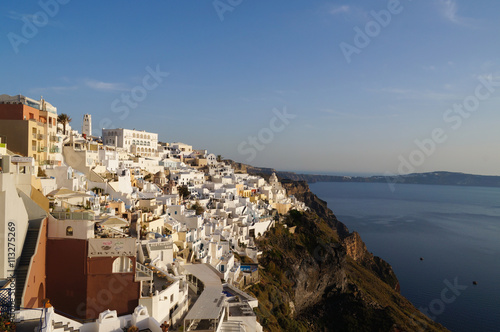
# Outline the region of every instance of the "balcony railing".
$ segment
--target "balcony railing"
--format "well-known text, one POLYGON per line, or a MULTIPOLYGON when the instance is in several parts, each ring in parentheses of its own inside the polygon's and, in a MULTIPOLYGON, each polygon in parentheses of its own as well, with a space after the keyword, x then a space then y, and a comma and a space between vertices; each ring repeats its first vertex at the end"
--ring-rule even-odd
POLYGON ((38 134, 37 137, 38 140, 43 140, 45 136, 44 134, 38 134))
POLYGON ((29 121, 33 121, 34 122, 38 125, 40 126, 44 126, 45 124, 45 123, 38 121, 35 119, 29 119, 29 121))
POLYGON ((83 211, 85 212, 73 212, 57 211, 53 211, 51 214, 53 217, 59 220, 87 220, 91 221, 95 220, 95 214, 91 212, 83 211))
POLYGON ((59 153, 59 147, 51 147, 50 149, 50 153, 59 153))
POLYGON ((47 147, 39 147, 38 152, 47 152, 47 147))
POLYGON ((153 279, 153 271, 138 262, 136 262, 136 269, 135 280, 138 281, 148 281, 153 279))

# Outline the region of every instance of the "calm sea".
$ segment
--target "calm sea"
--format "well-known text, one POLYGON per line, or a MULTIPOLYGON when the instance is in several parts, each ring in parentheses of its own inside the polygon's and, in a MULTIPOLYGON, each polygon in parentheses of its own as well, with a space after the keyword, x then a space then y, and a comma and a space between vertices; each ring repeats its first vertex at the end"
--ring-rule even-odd
POLYGON ((402 294, 418 308, 452 331, 500 331, 500 188, 465 187, 428 185, 411 185, 397 184, 393 193, 387 184, 379 183, 310 183, 310 189, 327 203, 339 220, 348 226, 350 231, 358 231, 370 251, 388 261, 392 266, 400 282, 402 294))

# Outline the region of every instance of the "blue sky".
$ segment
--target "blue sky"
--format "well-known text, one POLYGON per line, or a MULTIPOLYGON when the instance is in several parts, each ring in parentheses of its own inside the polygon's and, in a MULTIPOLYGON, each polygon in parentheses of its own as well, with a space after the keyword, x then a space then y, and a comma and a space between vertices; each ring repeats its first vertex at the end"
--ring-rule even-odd
POLYGON ((500 3, 490 0, 473 3, 465 0, 317 1, 278 0, 274 1, 225 0, 209 1, 108 1, 46 0, 42 1, 4 2, 0 5, 2 19, 0 48, 2 56, 0 92, 45 99, 73 118, 72 127, 80 129, 84 113, 92 114, 95 135, 100 135, 101 126, 130 128, 158 132, 162 141, 182 141, 238 161, 285 170, 351 173, 400 173, 443 170, 500 175, 499 131, 500 77, 499 59, 500 3), (454 105, 471 102, 466 113, 450 113, 454 105), (155 82, 150 72, 161 72, 155 82), (136 98, 126 103, 123 98, 128 95, 136 98), (480 100, 475 97, 477 88, 482 92, 480 100), (346 48, 355 52, 345 56, 346 48))

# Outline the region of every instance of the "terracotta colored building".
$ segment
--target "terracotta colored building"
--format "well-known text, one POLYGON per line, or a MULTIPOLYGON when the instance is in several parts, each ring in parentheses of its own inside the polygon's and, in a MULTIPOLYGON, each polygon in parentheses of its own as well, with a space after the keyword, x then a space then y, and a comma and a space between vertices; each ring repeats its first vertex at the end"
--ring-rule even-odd
POLYGON ((62 312, 83 319, 97 319, 99 314, 107 309, 116 310, 118 315, 131 314, 139 303, 141 282, 136 280, 136 243, 134 238, 95 238, 93 215, 87 212, 63 213, 67 219, 49 217, 49 225, 47 247, 47 289, 46 293, 52 305, 62 312))
POLYGON ((0 138, 3 143, 7 143, 10 150, 23 156, 33 157, 39 165, 48 164, 57 164, 54 154, 60 152, 55 143, 60 139, 57 136, 57 109, 43 99, 39 101, 34 100, 21 95, 14 96, 0 95, 0 138))

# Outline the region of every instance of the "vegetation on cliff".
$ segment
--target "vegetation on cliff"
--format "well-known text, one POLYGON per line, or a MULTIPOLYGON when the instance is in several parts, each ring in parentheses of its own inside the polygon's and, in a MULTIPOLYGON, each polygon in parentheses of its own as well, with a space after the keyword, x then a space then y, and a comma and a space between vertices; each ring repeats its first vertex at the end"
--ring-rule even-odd
POLYGON ((284 185, 289 193, 304 201, 311 210, 306 212, 290 211, 276 227, 258 240, 257 244, 263 253, 259 262, 261 281, 246 290, 259 299, 259 306, 256 310, 259 320, 267 331, 442 331, 447 331, 444 327, 430 320, 416 309, 409 301, 399 294, 397 279, 388 263, 368 252, 358 233, 349 233, 347 227, 338 220, 324 202, 311 193, 306 182, 284 181, 284 185))

